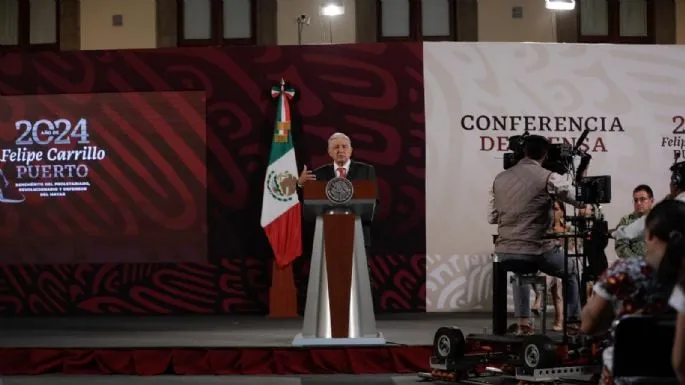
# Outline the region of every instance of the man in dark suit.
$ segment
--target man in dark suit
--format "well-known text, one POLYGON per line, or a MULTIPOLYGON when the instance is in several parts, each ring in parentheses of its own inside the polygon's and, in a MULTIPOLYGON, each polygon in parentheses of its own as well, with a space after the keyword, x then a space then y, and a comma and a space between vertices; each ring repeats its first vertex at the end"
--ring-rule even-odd
MULTIPOLYGON (((329 180, 338 177, 346 178, 350 180, 368 180, 377 181, 374 166, 362 162, 351 160, 352 150, 351 142, 349 137, 342 133, 335 133, 328 139, 328 152, 333 161, 331 164, 324 165, 312 171, 305 166, 298 180, 298 187, 310 180, 329 180)), ((370 222, 363 221, 364 240, 368 256, 368 249, 371 242, 370 231, 370 222)))

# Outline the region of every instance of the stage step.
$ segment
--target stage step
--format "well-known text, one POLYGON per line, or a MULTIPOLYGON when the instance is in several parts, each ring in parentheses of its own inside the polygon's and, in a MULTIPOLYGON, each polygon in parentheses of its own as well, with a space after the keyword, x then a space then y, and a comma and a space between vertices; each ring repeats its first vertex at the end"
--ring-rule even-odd
POLYGON ((289 376, 178 376, 170 375, 141 377, 137 376, 96 376, 42 375, 40 376, 20 376, 0 377, 0 385, 138 385, 269 385, 396 385, 408 385, 416 383, 416 375, 397 376, 393 375, 312 375, 295 377, 289 376))

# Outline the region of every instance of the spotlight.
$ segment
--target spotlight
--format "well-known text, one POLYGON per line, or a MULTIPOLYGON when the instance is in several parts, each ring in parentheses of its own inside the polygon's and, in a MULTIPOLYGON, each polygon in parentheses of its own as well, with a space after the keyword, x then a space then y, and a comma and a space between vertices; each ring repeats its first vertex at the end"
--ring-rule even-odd
POLYGON ((545 0, 546 8, 550 10, 571 10, 575 9, 575 0, 545 0))
POLYGON ((345 13, 344 8, 341 1, 328 1, 323 5, 321 6, 320 10, 320 14, 324 16, 329 16, 329 17, 342 15, 345 13))

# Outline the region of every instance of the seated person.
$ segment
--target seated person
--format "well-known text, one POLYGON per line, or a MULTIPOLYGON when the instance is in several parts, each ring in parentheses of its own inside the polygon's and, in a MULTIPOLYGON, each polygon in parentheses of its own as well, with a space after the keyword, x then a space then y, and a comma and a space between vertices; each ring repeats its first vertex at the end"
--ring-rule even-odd
MULTIPOLYGON (((669 216, 662 221, 668 223, 677 230, 671 231, 669 239, 664 248, 670 262, 668 269, 669 274, 664 276, 664 280, 666 284, 675 282, 672 294, 669 300, 669 304, 677 313, 676 330, 672 353, 672 358, 673 368, 680 384, 685 384, 685 294, 684 290, 685 278, 683 275, 683 259, 685 256, 685 203, 677 200, 671 200, 660 203, 657 207, 667 202, 671 206, 669 216)), ((647 218, 647 226, 649 226, 650 214, 647 218)))
POLYGON ((683 288, 683 283, 679 282, 675 287, 668 303, 677 311, 676 332, 672 352, 672 362, 674 371, 680 384, 685 384, 685 292, 683 288))
MULTIPOLYGON (((566 259, 562 248, 546 236, 553 226, 553 200, 557 199, 579 208, 585 207, 574 199, 575 193, 569 179, 541 167, 547 158, 550 147, 548 139, 542 136, 531 135, 526 138, 524 148, 524 157, 517 164, 498 174, 492 183, 488 205, 488 223, 497 225, 497 238, 495 244, 495 253, 502 262, 516 262, 531 265, 546 274, 563 279, 566 288, 567 308, 563 310, 569 319, 578 319, 580 311, 579 295, 576 264, 566 259)), ((511 331, 519 334, 532 334, 530 293, 531 285, 524 282, 515 282, 513 289, 515 315, 518 320, 516 329, 511 331)))
MULTIPOLYGON (((627 226, 648 213, 654 202, 652 189, 647 185, 642 184, 636 187, 633 192, 634 211, 631 213, 621 218, 616 228, 627 226)), ((615 242, 615 249, 616 253, 619 258, 628 258, 643 257, 645 253, 645 248, 644 239, 638 238, 636 239, 617 239, 615 242)))
MULTIPOLYGON (((605 271, 593 287, 593 294, 583 309, 581 317, 581 330, 589 335, 608 331, 614 321, 624 315, 637 313, 648 314, 658 314, 670 311, 667 303, 679 270, 674 268, 674 263, 679 264, 681 253, 675 255, 673 248, 675 234, 685 231, 685 204, 677 201, 664 201, 655 206, 646 219, 645 241, 646 255, 642 258, 619 259, 605 271), (674 213, 682 213, 676 218, 672 217, 674 213), (678 209, 674 205, 682 205, 678 209)), ((600 384, 613 384, 611 372, 613 359, 613 348, 608 340, 608 346, 603 353, 604 364, 600 384)))

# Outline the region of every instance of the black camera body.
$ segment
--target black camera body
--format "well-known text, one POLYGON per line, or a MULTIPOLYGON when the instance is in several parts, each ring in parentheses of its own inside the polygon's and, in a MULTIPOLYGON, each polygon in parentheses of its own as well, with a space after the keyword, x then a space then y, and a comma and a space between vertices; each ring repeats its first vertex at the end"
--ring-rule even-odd
MULTIPOLYGON (((583 175, 589 165, 591 156, 578 150, 579 144, 583 142, 590 131, 585 130, 578 140, 575 148, 567 143, 561 143, 551 144, 545 161, 542 165, 542 167, 552 172, 563 175, 574 171, 574 156, 581 156, 581 161, 579 167, 575 170, 576 198, 577 201, 585 204, 605 204, 611 202, 611 176, 607 175, 601 176, 584 177, 583 175)), ((525 156, 524 151, 526 144, 526 140, 531 135, 527 132, 522 135, 513 136, 509 138, 509 143, 508 152, 504 154, 503 167, 506 170, 516 165, 525 156)))
MULTIPOLYGON (((556 144, 551 144, 546 160, 542 165, 547 170, 563 175, 569 172, 573 167, 573 163, 572 146, 567 143, 558 143, 556 144)), ((505 170, 517 164, 524 156, 524 150, 527 138, 530 135, 527 131, 525 134, 513 136, 509 138, 509 145, 508 149, 510 152, 504 154, 504 168, 505 170)))
POLYGON ((611 176, 607 175, 600 176, 584 177, 577 183, 576 192, 576 200, 579 202, 589 204, 606 204, 611 203, 611 176))

